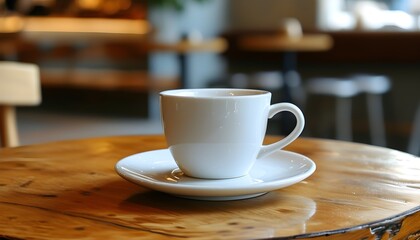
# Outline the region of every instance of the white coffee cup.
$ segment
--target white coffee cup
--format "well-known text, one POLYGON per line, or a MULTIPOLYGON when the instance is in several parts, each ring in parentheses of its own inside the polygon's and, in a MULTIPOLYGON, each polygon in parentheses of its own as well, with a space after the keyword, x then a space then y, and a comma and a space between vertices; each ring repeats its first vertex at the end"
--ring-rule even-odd
POLYGON ((171 153, 181 171, 188 176, 198 178, 219 179, 240 177, 248 174, 256 160, 282 148, 289 144, 297 138, 303 130, 305 122, 304 117, 300 109, 291 103, 278 103, 270 106, 271 93, 266 91, 245 89, 210 89, 185 89, 164 91, 160 93, 161 111, 165 137, 171 153), (269 145, 263 145, 268 119, 283 111, 289 111, 295 115, 297 123, 293 131, 287 136, 279 141, 269 145))

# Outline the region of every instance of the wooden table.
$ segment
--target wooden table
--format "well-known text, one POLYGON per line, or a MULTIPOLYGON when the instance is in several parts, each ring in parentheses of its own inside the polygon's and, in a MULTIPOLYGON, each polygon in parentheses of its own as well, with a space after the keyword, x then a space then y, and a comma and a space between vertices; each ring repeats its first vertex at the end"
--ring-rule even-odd
MULTIPOLYGON (((297 52, 310 52, 329 51, 333 46, 333 39, 327 34, 320 33, 318 34, 310 34, 306 33, 298 37, 292 37, 280 32, 276 33, 256 34, 245 35, 238 40, 239 47, 246 51, 261 52, 282 52, 282 64, 280 67, 283 77, 283 86, 281 90, 281 101, 288 102, 292 102, 300 106, 304 104, 304 100, 301 96, 302 89, 301 91, 300 77, 298 73, 298 67, 297 52)), ((293 117, 289 116, 282 119, 282 134, 285 135, 292 131, 293 127, 289 122, 294 122, 293 117)))
POLYGON ((285 35, 281 34, 261 34, 257 35, 244 36, 239 43, 241 47, 247 50, 260 51, 325 51, 331 49, 333 43, 332 39, 329 35, 325 34, 305 34, 300 37, 289 37, 285 35))
POLYGON ((285 74, 290 71, 296 71, 297 63, 296 52, 307 52, 326 51, 331 49, 333 45, 333 39, 327 34, 304 34, 300 37, 290 37, 284 34, 277 33, 272 33, 270 34, 255 34, 247 36, 243 36, 239 41, 239 45, 242 49, 250 51, 260 51, 279 52, 283 52, 283 63, 282 70, 285 74))
MULTIPOLYGON (((306 155, 316 162, 317 170, 313 175, 298 184, 247 200, 220 202, 201 201, 184 199, 149 190, 126 181, 117 175, 114 169, 115 163, 125 156, 144 151, 165 148, 166 144, 162 136, 125 136, 60 142, 0 150, 0 239, 165 239, 169 238, 220 239, 278 238, 285 237, 304 239, 378 239, 419 239, 420 232, 420 158, 394 150, 361 144, 327 140, 299 138, 286 149, 306 155)), ((273 142, 276 137, 269 137, 266 142, 273 142)))
POLYGON ((170 52, 175 53, 178 55, 180 70, 180 88, 190 88, 189 80, 187 76, 188 70, 187 55, 193 53, 216 53, 216 54, 224 52, 227 49, 228 45, 226 40, 222 38, 212 38, 214 39, 209 39, 194 41, 189 40, 185 39, 178 42, 170 43, 161 43, 153 41, 147 42, 139 47, 142 48, 149 52, 170 52))

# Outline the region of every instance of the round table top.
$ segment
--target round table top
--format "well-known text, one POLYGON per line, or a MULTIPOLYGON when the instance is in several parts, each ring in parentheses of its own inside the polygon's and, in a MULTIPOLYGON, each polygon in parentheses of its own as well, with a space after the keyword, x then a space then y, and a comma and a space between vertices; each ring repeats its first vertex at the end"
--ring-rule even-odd
POLYGON ((194 41, 190 40, 181 40, 177 42, 171 43, 167 43, 154 41, 150 41, 140 46, 148 51, 165 52, 174 52, 182 54, 198 52, 223 53, 227 49, 228 45, 227 41, 223 38, 214 38, 212 39, 207 39, 194 41))
MULTIPOLYGON (((164 136, 120 136, 57 142, 4 149, 0 150, 0 238, 13 239, 72 239, 76 238, 91 239, 153 239, 181 238, 216 239, 253 239, 274 237, 352 239, 382 239, 396 235, 395 239, 414 239, 420 235, 420 161, 418 157, 394 150, 362 144, 320 139, 300 138, 285 149, 307 156, 317 164, 317 170, 310 177, 294 185, 251 199, 232 201, 200 201, 181 198, 150 190, 122 179, 115 171, 115 164, 122 158, 144 151, 167 148, 164 136)), ((279 137, 267 137, 266 142, 272 142, 279 137)))
POLYGON ((257 35, 251 35, 242 37, 239 41, 239 46, 245 50, 258 51, 326 51, 332 48, 333 44, 333 38, 326 34, 304 34, 300 37, 290 37, 284 34, 259 34, 257 35))

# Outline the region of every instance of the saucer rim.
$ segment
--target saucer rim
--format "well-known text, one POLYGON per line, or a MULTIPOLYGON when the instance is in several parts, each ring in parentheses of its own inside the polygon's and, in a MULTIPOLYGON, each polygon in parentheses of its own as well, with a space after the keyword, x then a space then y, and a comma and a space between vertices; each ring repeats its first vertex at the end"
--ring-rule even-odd
MULTIPOLYGON (((151 153, 169 151, 169 149, 157 149, 138 153, 127 156, 118 161, 115 166, 115 170, 120 176, 128 181, 146 188, 179 196, 192 197, 223 197, 248 195, 272 191, 287 187, 300 182, 312 175, 316 169, 316 165, 314 161, 303 155, 298 153, 285 150, 279 150, 261 159, 269 158, 276 154, 285 154, 289 156, 298 157, 309 164, 305 172, 301 173, 297 173, 293 176, 264 182, 257 182, 251 185, 244 184, 243 186, 228 187, 221 184, 217 186, 187 185, 180 183, 172 183, 161 181, 157 179, 148 179, 144 173, 140 176, 130 172, 130 170, 122 166, 125 162, 132 161, 135 157, 151 153), (188 193, 184 192, 188 190, 188 193)), ((199 181, 220 181, 222 182, 230 179, 216 179, 218 180, 201 179, 185 176, 185 177, 199 181)))

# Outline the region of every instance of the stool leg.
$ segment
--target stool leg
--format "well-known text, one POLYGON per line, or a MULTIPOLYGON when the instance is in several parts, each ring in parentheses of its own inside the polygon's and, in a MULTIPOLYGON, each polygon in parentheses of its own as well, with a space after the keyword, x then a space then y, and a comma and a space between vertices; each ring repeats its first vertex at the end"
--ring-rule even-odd
POLYGON ((337 139, 342 140, 351 141, 352 139, 352 102, 351 98, 337 98, 336 109, 336 135, 337 139))
POLYGON ((409 142, 408 148, 408 152, 415 155, 420 155, 420 103, 417 108, 415 116, 413 126, 414 124, 413 128, 409 142))
POLYGON ((386 141, 384 121, 384 117, 382 99, 380 95, 374 94, 368 94, 367 97, 368 113, 370 130, 371 134, 371 138, 372 144, 379 146, 384 146, 386 145, 386 141))
POLYGON ((19 145, 18 135, 17 131, 15 109, 13 106, 0 106, 0 124, 1 142, 1 146, 4 147, 14 147, 19 145))

